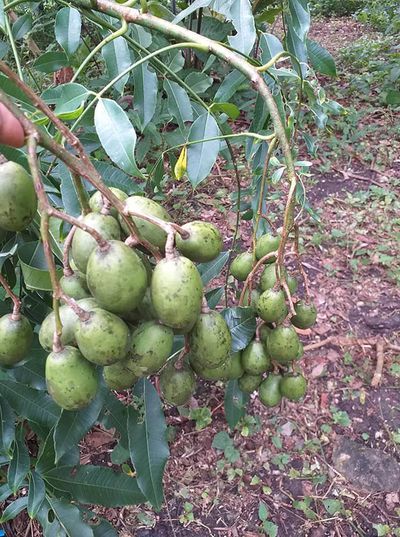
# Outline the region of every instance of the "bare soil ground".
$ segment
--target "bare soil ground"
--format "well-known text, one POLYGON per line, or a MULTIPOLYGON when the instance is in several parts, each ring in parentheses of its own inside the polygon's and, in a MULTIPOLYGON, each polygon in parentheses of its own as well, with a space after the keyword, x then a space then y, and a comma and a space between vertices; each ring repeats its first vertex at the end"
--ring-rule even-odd
MULTIPOLYGON (((342 338, 341 344, 331 343, 305 353, 302 364, 309 380, 308 394, 300 404, 286 402, 279 408, 267 411, 256 398, 250 402, 247 416, 231 437, 240 457, 233 463, 211 445, 216 433, 227 428, 223 413, 223 386, 204 383, 196 396, 199 406, 210 407, 213 422, 198 432, 194 422, 174 411, 169 412, 168 421, 173 438, 165 480, 166 502, 160 514, 144 506, 98 511, 116 525, 122 537, 255 537, 261 534, 293 537, 354 536, 376 536, 380 525, 390 528, 383 535, 400 535, 400 499, 398 491, 375 492, 359 489, 336 470, 332 454, 339 437, 343 436, 391 455, 400 463, 400 351, 399 347, 400 307, 398 244, 400 235, 399 204, 400 175, 395 161, 377 170, 358 153, 350 161, 347 147, 330 164, 336 168, 323 171, 327 159, 316 160, 308 196, 321 218, 320 226, 308 220, 303 225, 302 244, 305 264, 319 313, 317 325, 302 338, 305 345, 333 336, 342 338), (392 349, 385 345, 383 378, 377 388, 370 387, 377 360, 376 337, 392 343, 392 349), (260 501, 267 507, 267 523, 263 531, 259 513, 260 501), (358 338, 359 344, 345 344, 348 337, 358 338)), ((176 213, 187 216, 188 207, 192 215, 217 222, 226 237, 231 237, 235 214, 228 195, 232 188, 232 176, 215 170, 215 176, 207 187, 183 202, 176 194, 176 213)), ((314 23, 312 35, 336 56, 341 48, 366 33, 367 29, 354 21, 341 19, 314 23)), ((83 460, 109 465, 113 440, 105 431, 95 430, 89 434, 83 447, 83 460)), ((15 520, 14 535, 24 535, 26 519, 15 520)), ((250 231, 244 224, 240 241, 245 248, 249 245, 250 231)), ((385 130, 385 122, 372 140, 378 146, 385 130)))

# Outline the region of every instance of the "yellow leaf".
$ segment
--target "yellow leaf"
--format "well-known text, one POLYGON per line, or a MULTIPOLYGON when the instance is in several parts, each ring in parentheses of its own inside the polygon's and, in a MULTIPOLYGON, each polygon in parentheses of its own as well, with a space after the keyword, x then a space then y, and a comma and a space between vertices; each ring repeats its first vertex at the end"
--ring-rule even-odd
POLYGON ((184 176, 187 170, 187 148, 185 145, 182 149, 178 159, 175 165, 174 172, 176 179, 179 180, 184 176))

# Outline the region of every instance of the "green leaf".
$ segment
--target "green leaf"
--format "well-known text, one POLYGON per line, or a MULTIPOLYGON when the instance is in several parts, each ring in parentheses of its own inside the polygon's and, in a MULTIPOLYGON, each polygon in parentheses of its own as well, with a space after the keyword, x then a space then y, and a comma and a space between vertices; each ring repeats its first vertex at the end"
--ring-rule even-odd
POLYGON ((220 253, 218 257, 211 262, 199 264, 197 267, 201 276, 204 287, 214 278, 220 275, 223 269, 228 261, 229 257, 229 251, 225 251, 220 253))
POLYGON ((58 520, 55 516, 53 510, 47 500, 46 498, 38 512, 36 517, 41 525, 43 533, 43 537, 66 537, 66 534, 60 524, 58 520))
POLYGON ((12 491, 7 483, 6 483, 0 486, 0 502, 2 502, 12 495, 12 491))
POLYGON ((14 23, 12 27, 12 34, 15 40, 23 39, 29 31, 30 32, 32 28, 32 17, 31 13, 26 13, 17 19, 14 23))
MULTIPOLYGON (((3 59, 7 54, 10 48, 8 43, 3 42, 5 41, 0 41, 0 59, 3 59)), ((3 0, 0 0, 0 4, 1 2, 3 0)), ((0 28, 1 30, 1 25, 0 28)))
POLYGON ((129 405, 127 423, 129 447, 131 458, 137 473, 137 481, 140 489, 156 510, 161 508, 163 500, 163 475, 166 462, 169 456, 169 450, 166 435, 167 426, 158 394, 151 382, 146 379, 140 379, 135 386, 133 395, 140 400, 140 408, 129 405))
POLYGON ((278 533, 278 527, 274 522, 265 520, 263 523, 263 530, 266 534, 269 537, 277 537, 278 533))
POLYGON ((231 430, 235 428, 240 419, 245 415, 246 411, 246 407, 249 400, 249 395, 241 391, 238 385, 238 380, 233 380, 228 382, 225 391, 224 402, 224 406, 225 416, 228 424, 231 430))
POLYGON ((78 49, 80 41, 81 29, 82 22, 80 13, 76 8, 64 7, 57 12, 55 23, 55 36, 57 41, 67 54, 71 55, 78 49))
POLYGON ((27 507, 28 498, 26 496, 17 499, 13 502, 7 506, 7 507, 3 512, 0 518, 0 523, 3 524, 8 521, 13 519, 21 512, 27 507))
POLYGON ((332 499, 324 499, 322 501, 325 508, 328 513, 333 516, 337 513, 340 513, 343 509, 343 505, 341 501, 340 500, 332 499))
POLYGON ((54 425, 58 418, 61 410, 52 400, 47 394, 42 391, 36 390, 18 382, 0 380, 0 391, 17 414, 31 421, 43 426, 50 428, 54 425))
POLYGON ((55 456, 54 435, 54 428, 47 433, 47 436, 43 436, 44 440, 40 445, 40 449, 35 468, 37 472, 41 475, 41 477, 56 466, 71 466, 79 464, 80 456, 80 452, 78 444, 75 446, 60 459, 56 465, 55 461, 56 455, 55 456))
POLYGON ((148 69, 148 62, 142 64, 134 70, 133 76, 134 86, 134 108, 138 113, 142 128, 142 132, 146 126, 152 119, 156 110, 158 90, 158 81, 156 73, 148 69))
POLYGON ((267 63, 276 55, 284 50, 281 42, 275 35, 268 33, 262 33, 260 38, 261 60, 263 64, 267 63))
POLYGON ((142 176, 137 168, 134 153, 137 139, 136 133, 127 115, 124 111, 116 102, 109 99, 100 99, 96 106, 94 118, 96 131, 104 149, 113 162, 128 174, 142 176))
POLYGON ((116 507, 144 503, 146 500, 141 492, 135 479, 123 473, 118 473, 110 468, 100 467, 89 465, 83 466, 65 466, 51 469, 43 475, 44 480, 57 491, 68 494, 74 499, 86 504, 98 504, 107 507, 116 507))
MULTIPOLYGON (((52 291, 50 275, 47 267, 47 263, 44 252, 43 245, 39 240, 22 244, 18 249, 18 254, 26 286, 32 290, 52 291)), ((62 275, 62 269, 58 267, 57 272, 60 278, 62 275)))
POLYGON ((220 431, 214 436, 211 448, 213 448, 221 451, 225 451, 226 448, 231 447, 233 446, 233 442, 229 435, 226 431, 220 431))
POLYGON ((258 516, 260 520, 260 521, 264 521, 268 519, 269 514, 269 510, 267 506, 264 502, 260 501, 259 503, 258 512, 258 516))
POLYGON ((79 411, 70 411, 62 410, 54 430, 54 442, 56 458, 57 462, 78 443, 94 424, 96 421, 102 408, 104 399, 104 391, 100 389, 95 399, 85 408, 79 411))
MULTIPOLYGON (((102 51, 102 55, 105 61, 109 78, 111 80, 124 71, 132 64, 131 56, 127 41, 121 36, 104 45, 102 51)), ((118 80, 113 86, 121 95, 123 92, 126 84, 129 78, 129 73, 118 80)))
POLYGON ((38 71, 46 73, 51 73, 61 69, 68 66, 70 62, 68 56, 63 52, 59 52, 51 51, 43 54, 35 61, 33 65, 38 71))
POLYGON ((83 85, 75 83, 67 83, 51 88, 50 88, 43 92, 42 99, 48 104, 55 105, 54 112, 60 119, 67 120, 75 119, 80 116, 84 108, 84 105, 90 93, 83 85))
POLYGON ((211 4, 213 0, 195 0, 194 2, 176 16, 173 21, 174 24, 177 24, 192 13, 201 8, 207 7, 211 4))
POLYGON ((210 110, 213 112, 221 112, 227 115, 232 119, 234 120, 238 118, 240 114, 240 109, 235 105, 231 103, 215 103, 215 102, 211 105, 210 110))
POLYGON ((300 69, 297 63, 293 62, 293 66, 297 73, 305 77, 307 70, 307 59, 308 61, 307 50, 305 40, 304 41, 299 37, 294 29, 290 16, 286 16, 285 18, 287 29, 286 40, 286 44, 288 51, 296 57, 300 63, 300 69))
POLYGON ((63 502, 54 498, 50 498, 48 495, 47 500, 54 514, 61 526, 69 537, 73 537, 77 536, 82 537, 92 537, 94 536, 92 528, 82 520, 81 512, 78 508, 70 503, 63 502))
POLYGON ((391 530, 390 526, 386 524, 382 524, 378 523, 379 524, 372 524, 373 528, 377 531, 377 536, 379 537, 383 537, 390 534, 391 530))
POLYGON ((16 493, 22 484, 29 470, 30 464, 30 459, 28 450, 25 443, 24 427, 20 425, 17 430, 11 461, 8 468, 7 481, 14 494, 16 493))
POLYGON ((230 2, 226 2, 226 0, 214 0, 212 7, 212 9, 225 16, 227 20, 232 21, 236 31, 236 35, 228 37, 229 44, 239 51, 245 54, 250 54, 256 39, 256 32, 254 20, 252 12, 252 7, 249 0, 231 0, 230 2))
POLYGON ((226 309, 221 312, 227 323, 232 336, 232 352, 236 352, 245 348, 253 338, 256 328, 256 320, 252 308, 248 307, 235 307, 226 309))
POLYGON ((307 39, 306 43, 308 55, 311 65, 316 72, 327 75, 333 77, 337 76, 336 67, 335 62, 331 54, 323 47, 318 43, 314 41, 307 39))
POLYGON ((219 287, 214 289, 213 289, 206 292, 205 295, 209 308, 213 309, 217 308, 216 307, 219 303, 224 293, 224 287, 219 287))
POLYGON ((135 193, 142 192, 144 189, 134 182, 131 177, 124 172, 118 168, 106 162, 92 161, 96 169, 101 175, 106 185, 110 187, 115 187, 120 189, 130 195, 135 193))
POLYGON ((191 104, 188 96, 185 90, 182 88, 175 82, 165 79, 163 86, 168 98, 168 110, 172 117, 175 118, 180 128, 184 129, 186 121, 193 121, 193 113, 191 104))
MULTIPOLYGON (((219 152, 220 144, 219 139, 214 141, 202 142, 188 146, 187 157, 187 171, 189 179, 193 187, 198 186, 209 174, 216 161, 219 152)), ((220 135, 220 130, 213 116, 209 113, 205 113, 197 118, 191 127, 188 138, 189 142, 215 137, 220 135)))
POLYGON ((104 403, 105 410, 105 414, 102 422, 105 428, 108 429, 115 428, 121 436, 121 442, 124 447, 128 449, 127 426, 127 407, 120 402, 110 391, 106 396, 104 403))
POLYGON ((4 397, 0 397, 0 452, 8 455, 10 454, 11 446, 15 439, 15 423, 16 417, 13 411, 4 397))
POLYGON ((40 475, 36 471, 32 471, 30 475, 29 482, 29 488, 27 510, 28 514, 30 518, 35 518, 42 505, 45 498, 45 484, 43 480, 40 475))
POLYGON ((46 390, 45 373, 45 361, 48 353, 40 346, 37 334, 34 334, 34 338, 29 355, 28 360, 13 370, 14 379, 18 382, 39 390, 46 390))
POLYGON ((308 4, 308 0, 288 0, 289 10, 293 24, 293 28, 300 40, 304 40, 309 30, 310 24, 310 14, 308 4))
POLYGON ((393 89, 389 89, 386 94, 385 99, 385 103, 391 106, 396 106, 400 105, 400 91, 393 89))
POLYGON ((244 74, 236 70, 234 70, 227 75, 224 79, 217 91, 215 95, 214 100, 219 103, 226 102, 232 97, 243 83, 247 80, 244 74))
POLYGON ((194 71, 189 74, 185 79, 185 83, 194 91, 199 94, 204 93, 207 89, 211 87, 213 83, 213 79, 204 72, 200 72, 194 71))

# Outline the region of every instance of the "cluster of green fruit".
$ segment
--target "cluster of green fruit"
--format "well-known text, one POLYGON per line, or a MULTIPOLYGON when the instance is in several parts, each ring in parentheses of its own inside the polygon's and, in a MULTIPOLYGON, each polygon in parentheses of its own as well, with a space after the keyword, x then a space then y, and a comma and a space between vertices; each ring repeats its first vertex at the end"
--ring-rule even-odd
MULTIPOLYGON (((9 238, 10 234, 24 230, 32 222, 37 210, 37 198, 32 179, 23 167, 13 162, 7 162, 0 165, 0 244, 9 238)), ((0 365, 10 367, 22 361, 29 353, 33 338, 33 330, 28 320, 18 312, 0 317, 0 365)))
MULTIPOLYGON (((257 390, 261 402, 268 407, 278 405, 283 397, 296 402, 306 394, 307 382, 304 376, 293 364, 303 356, 303 347, 295 328, 307 329, 316 322, 317 312, 314 304, 301 300, 297 301, 294 306, 295 314, 287 321, 288 316, 287 297, 279 281, 275 253, 279 249, 280 237, 266 232, 256 242, 254 252, 245 252, 238 255, 232 262, 231 273, 238 281, 246 281, 252 272, 256 262, 265 263, 257 288, 244 293, 244 305, 249 305, 260 320, 255 338, 242 353, 242 363, 245 373, 239 380, 239 385, 242 391, 250 393, 257 390), (274 373, 273 363, 282 373, 274 373)), ((284 269, 283 276, 291 296, 296 292, 298 285, 297 280, 284 269)))
MULTIPOLYGON (((211 311, 205 306, 202 281, 195 263, 211 262, 221 253, 223 242, 218 229, 210 223, 195 221, 182 226, 188 237, 175 233, 175 249, 154 265, 153 259, 137 247, 128 246, 124 241, 129 232, 126 222, 116 210, 106 204, 100 192, 95 192, 90 201, 91 212, 81 217, 82 226, 94 230, 105 240, 99 244, 89 232, 77 226, 72 241, 69 264, 60 282, 63 293, 74 300, 62 304, 59 309, 62 331, 60 339, 61 348, 55 347, 56 315, 53 311, 44 319, 39 332, 39 342, 49 354, 46 363, 46 380, 49 393, 62 408, 73 411, 82 408, 95 398, 99 385, 99 368, 108 387, 113 390, 122 390, 132 387, 139 378, 159 373, 159 385, 165 400, 174 405, 186 404, 196 388, 196 376, 209 380, 228 380, 237 379, 242 390, 248 392, 258 389, 261 401, 269 406, 278 403, 282 395, 296 401, 304 394, 307 385, 303 376, 290 374, 262 376, 270 371, 272 363, 285 366, 302 355, 302 346, 294 328, 281 323, 287 316, 285 297, 277 282, 274 263, 266 264, 260 283, 261 292, 253 290, 247 300, 264 324, 258 328, 256 338, 242 352, 231 353, 232 337, 224 317, 216 311, 211 311), (185 335, 187 345, 178 357, 172 355, 175 334, 185 335)), ((23 230, 32 220, 37 210, 37 201, 31 177, 16 163, 6 163, 0 171, 0 228, 14 232, 23 230)), ((113 192, 129 211, 141 237, 162 252, 166 250, 167 232, 156 221, 171 222, 167 211, 155 201, 141 196, 129 196, 114 187, 113 192), (150 221, 137 215, 150 216, 150 221)), ((32 339, 32 329, 27 319, 19 315, 17 320, 11 314, 0 319, 0 364, 9 367, 21 362, 28 354, 32 339)), ((244 281, 253 269, 254 257, 250 252, 238 256, 232 264, 231 273, 239 280, 244 281)), ((316 317, 314 305, 298 302, 292 324, 304 328, 312 325, 316 317)), ((279 247, 279 238, 266 234, 257 241, 255 256, 259 260, 279 247)), ((289 287, 293 293, 297 285, 296 280, 284 273, 289 287)))

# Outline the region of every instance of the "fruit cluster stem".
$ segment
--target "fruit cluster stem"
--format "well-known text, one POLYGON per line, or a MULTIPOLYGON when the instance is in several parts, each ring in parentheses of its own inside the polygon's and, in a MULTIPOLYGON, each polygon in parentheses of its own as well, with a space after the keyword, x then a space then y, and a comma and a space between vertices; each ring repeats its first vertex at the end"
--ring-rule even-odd
POLYGON ((175 368, 179 370, 183 368, 184 362, 184 360, 186 356, 190 351, 190 347, 189 338, 186 334, 185 337, 185 342, 184 347, 178 357, 174 365, 175 368))
POLYGON ((259 268, 261 266, 267 261, 272 258, 276 256, 278 252, 274 251, 267 254, 260 259, 255 265, 249 274, 245 281, 240 297, 238 305, 242 306, 244 301, 246 290, 249 289, 249 293, 251 293, 252 283, 255 274, 259 268))
POLYGON ((20 320, 20 316, 21 302, 20 300, 15 294, 12 290, 5 278, 3 277, 1 273, 0 274, 0 283, 3 287, 8 296, 10 297, 13 302, 13 308, 12 317, 11 315, 12 320, 16 321, 20 320))
POLYGON ((28 123, 28 127, 24 129, 27 135, 28 161, 39 203, 39 207, 41 220, 40 230, 45 256, 49 271, 53 293, 54 308, 56 321, 56 328, 53 345, 55 351, 59 350, 62 346, 60 338, 62 330, 62 325, 59 313, 59 301, 61 298, 72 308, 79 318, 83 320, 88 318, 88 313, 77 305, 72 299, 62 292, 57 275, 57 271, 54 257, 50 245, 49 222, 50 216, 54 214, 54 209, 50 204, 45 191, 41 176, 36 154, 37 150, 37 134, 28 123))

